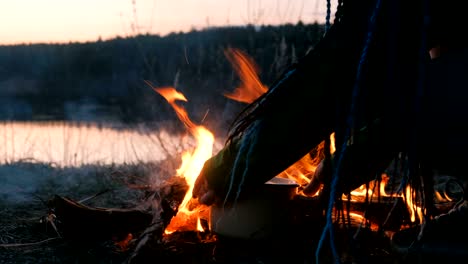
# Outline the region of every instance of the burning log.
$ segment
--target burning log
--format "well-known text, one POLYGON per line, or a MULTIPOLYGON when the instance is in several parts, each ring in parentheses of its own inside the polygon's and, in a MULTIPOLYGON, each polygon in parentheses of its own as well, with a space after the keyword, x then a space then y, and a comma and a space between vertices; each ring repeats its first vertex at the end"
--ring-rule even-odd
MULTIPOLYGON (((355 213, 359 215, 366 215, 366 219, 370 222, 380 226, 386 230, 393 231, 398 231, 404 223, 410 221, 410 216, 406 205, 402 197, 381 197, 380 201, 373 199, 369 202, 352 200, 349 202, 349 206, 350 212, 355 213)), ((344 201, 342 202, 346 203, 349 201, 344 201)), ((361 221, 360 219, 357 220, 361 221)))

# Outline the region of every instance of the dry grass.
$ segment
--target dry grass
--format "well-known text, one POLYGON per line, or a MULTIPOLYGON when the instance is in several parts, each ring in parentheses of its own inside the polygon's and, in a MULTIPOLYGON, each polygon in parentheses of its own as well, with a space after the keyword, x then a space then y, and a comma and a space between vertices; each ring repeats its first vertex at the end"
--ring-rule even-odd
POLYGON ((126 258, 126 253, 119 250, 112 241, 103 242, 89 241, 78 244, 57 237, 57 233, 47 221, 48 209, 45 203, 56 194, 69 197, 76 200, 80 200, 91 197, 85 204, 96 206, 122 208, 133 207, 142 203, 143 193, 135 187, 156 184, 164 178, 171 176, 171 162, 167 161, 159 164, 141 164, 107 165, 103 166, 89 165, 78 168, 58 168, 50 164, 29 163, 19 162, 0 166, 0 196, 0 263, 120 263, 126 258), (92 196, 104 190, 109 190, 96 197, 92 196))

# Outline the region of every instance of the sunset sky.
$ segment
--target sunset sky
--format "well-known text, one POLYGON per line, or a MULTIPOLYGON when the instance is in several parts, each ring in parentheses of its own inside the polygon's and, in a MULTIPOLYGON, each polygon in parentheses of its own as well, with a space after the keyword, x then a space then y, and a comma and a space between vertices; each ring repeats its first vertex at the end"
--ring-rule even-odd
POLYGON ((290 22, 295 23, 300 19, 306 23, 317 21, 321 22, 325 21, 326 0, 158 0, 0 0, 0 44, 51 42, 93 41, 99 38, 107 39, 119 36, 126 36, 138 33, 151 33, 163 35, 175 31, 187 31, 193 28, 199 29, 209 26, 243 25, 248 23, 259 24, 278 24, 290 22))

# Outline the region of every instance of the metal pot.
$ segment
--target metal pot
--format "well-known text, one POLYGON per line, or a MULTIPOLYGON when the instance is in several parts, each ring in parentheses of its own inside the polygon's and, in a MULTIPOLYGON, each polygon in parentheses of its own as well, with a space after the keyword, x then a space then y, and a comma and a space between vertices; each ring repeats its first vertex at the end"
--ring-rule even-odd
POLYGON ((283 178, 275 177, 263 185, 258 191, 240 199, 232 205, 227 205, 223 208, 222 206, 212 206, 210 212, 210 230, 222 236, 234 238, 251 239, 267 239, 274 234, 279 234, 284 231, 288 221, 288 206, 290 201, 296 193, 298 185, 295 181, 283 178))

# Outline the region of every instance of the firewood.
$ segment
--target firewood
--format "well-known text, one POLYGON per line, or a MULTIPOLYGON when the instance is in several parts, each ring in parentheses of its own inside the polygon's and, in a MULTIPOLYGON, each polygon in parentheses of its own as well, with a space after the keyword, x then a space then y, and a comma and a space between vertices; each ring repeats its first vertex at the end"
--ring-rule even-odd
MULTIPOLYGON (((409 221, 409 214, 406 205, 401 197, 381 197, 380 201, 377 199, 373 199, 368 204, 364 198, 360 200, 353 200, 349 202, 349 206, 350 212, 367 217, 370 222, 380 225, 386 230, 399 230, 402 224, 409 221)), ((294 226, 301 227, 301 231, 304 232, 303 227, 308 225, 308 228, 311 233, 316 232, 323 223, 324 212, 322 210, 320 197, 314 197, 296 196, 291 203, 294 226)), ((361 222, 351 218, 351 226, 359 226, 361 222)), ((344 210, 346 211, 348 201, 344 200, 342 205, 344 210)), ((347 216, 343 219, 347 222, 347 216)))
MULTIPOLYGON (((371 222, 376 224, 380 226, 385 230, 395 231, 399 230, 402 224, 409 221, 410 218, 408 210, 406 205, 401 197, 381 197, 380 200, 376 198, 368 202, 364 201, 366 199, 357 201, 353 200, 349 203, 350 207, 350 211, 362 215, 366 215, 367 219, 371 222)), ((347 201, 343 201, 344 205, 345 209, 347 201)))
POLYGON ((144 207, 123 209, 119 208, 105 208, 88 206, 84 204, 67 197, 56 195, 51 199, 47 203, 49 210, 49 218, 51 223, 59 235, 71 241, 81 242, 86 241, 97 241, 113 239, 117 241, 126 238, 130 233, 134 237, 147 232, 156 224, 161 222, 161 226, 165 226, 174 215, 188 188, 184 179, 176 177, 176 178, 153 190, 147 192, 151 192, 147 201, 148 207, 144 207))
POLYGON ((55 195, 52 199, 48 201, 49 215, 53 215, 54 223, 54 227, 59 234, 64 237, 74 241, 81 240, 93 241, 105 239, 116 239, 125 238, 129 233, 136 234, 145 229, 151 223, 152 215, 149 211, 137 208, 127 209, 90 207, 66 197, 55 195))
POLYGON ((153 217, 150 224, 139 237, 134 250, 125 263, 129 264, 134 263, 144 263, 149 259, 164 253, 164 244, 163 240, 164 230, 171 220, 178 212, 178 208, 184 197, 188 189, 188 186, 183 178, 175 177, 163 186, 155 193, 153 202, 154 212, 153 217))

